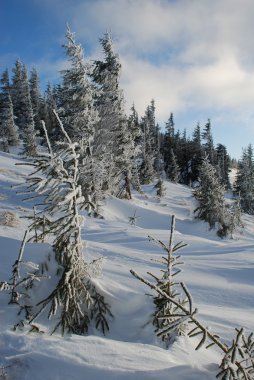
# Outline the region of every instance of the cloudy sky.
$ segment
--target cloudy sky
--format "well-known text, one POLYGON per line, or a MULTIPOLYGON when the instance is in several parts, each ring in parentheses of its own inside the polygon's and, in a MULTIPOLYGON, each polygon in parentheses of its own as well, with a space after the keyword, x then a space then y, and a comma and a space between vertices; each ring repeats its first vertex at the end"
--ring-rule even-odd
POLYGON ((189 136, 199 121, 202 128, 210 117, 215 142, 225 144, 231 156, 239 159, 243 148, 250 143, 254 144, 254 45, 253 41, 254 29, 254 0, 0 0, 0 70, 3 71, 7 66, 10 70, 18 56, 30 68, 35 64, 42 79, 42 86, 48 80, 55 82, 59 80, 59 71, 66 66, 65 50, 61 46, 65 41, 65 26, 67 21, 76 35, 76 39, 84 48, 87 59, 101 58, 101 48, 98 41, 105 31, 111 30, 114 40, 115 50, 119 53, 122 66, 121 82, 125 95, 127 112, 134 101, 140 117, 153 97, 155 99, 157 120, 163 130, 170 113, 174 113, 176 128, 183 132, 185 127, 189 136))

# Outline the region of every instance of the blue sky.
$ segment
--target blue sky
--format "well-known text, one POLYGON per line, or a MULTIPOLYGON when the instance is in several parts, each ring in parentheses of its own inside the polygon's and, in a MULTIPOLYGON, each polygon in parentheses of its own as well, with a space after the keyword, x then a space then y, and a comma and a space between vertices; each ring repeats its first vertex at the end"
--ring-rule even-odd
POLYGON ((18 56, 30 69, 33 65, 37 68, 43 84, 48 80, 55 82, 59 80, 59 71, 67 66, 64 49, 60 46, 65 42, 66 21, 76 34, 76 39, 84 48, 87 59, 101 58, 101 48, 98 40, 106 30, 111 30, 114 38, 115 50, 119 53, 122 65, 121 83, 125 94, 127 112, 134 101, 140 117, 152 98, 155 98, 157 120, 163 129, 171 112, 174 112, 176 127, 182 131, 186 127, 187 135, 191 134, 198 120, 202 128, 210 117, 215 142, 225 144, 231 156, 239 158, 243 149, 250 143, 254 144, 254 50, 253 45, 254 25, 253 21, 254 9, 254 0, 57 0, 0 0, 0 29, 1 33, 0 46, 0 72, 7 67, 11 70, 18 56))

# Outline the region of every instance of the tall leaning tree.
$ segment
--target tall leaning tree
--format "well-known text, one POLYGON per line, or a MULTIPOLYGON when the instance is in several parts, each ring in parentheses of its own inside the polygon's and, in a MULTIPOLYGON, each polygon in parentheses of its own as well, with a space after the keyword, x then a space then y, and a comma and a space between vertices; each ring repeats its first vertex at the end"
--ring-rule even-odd
POLYGON ((101 180, 98 172, 98 168, 102 169, 100 159, 94 148, 95 144, 95 127, 99 121, 99 116, 95 104, 98 91, 91 78, 92 66, 85 60, 83 47, 76 42, 74 34, 67 25, 66 38, 67 42, 64 46, 67 56, 70 62, 70 67, 62 72, 63 83, 61 88, 60 95, 61 114, 64 126, 70 137, 74 142, 79 142, 80 148, 79 168, 80 172, 79 181, 88 211, 96 213, 101 196, 101 180))
POLYGON ((104 190, 117 195, 124 192, 130 198, 129 185, 131 178, 131 169, 132 165, 131 161, 133 157, 134 145, 131 132, 128 128, 128 121, 124 109, 124 98, 122 90, 119 83, 120 79, 121 65, 119 57, 114 51, 111 33, 106 33, 100 40, 104 55, 104 60, 98 60, 94 62, 93 78, 100 91, 96 103, 100 118, 96 131, 96 150, 102 157, 104 163, 105 173, 103 186, 104 190))
POLYGON ((30 229, 37 231, 36 240, 43 241, 45 236, 53 234, 53 248, 58 266, 57 275, 58 281, 55 287, 48 296, 39 302, 32 310, 32 318, 29 323, 33 322, 43 311, 47 310, 48 318, 58 318, 53 332, 60 328, 63 334, 69 332, 80 334, 86 333, 93 318, 96 326, 104 332, 109 329, 107 317, 111 315, 109 307, 105 302, 103 296, 97 291, 92 279, 94 267, 99 264, 100 259, 89 263, 84 259, 83 245, 81 234, 83 219, 78 211, 83 207, 84 201, 79 183, 79 143, 73 143, 66 132, 57 114, 55 114, 63 135, 63 139, 57 152, 52 149, 45 126, 45 132, 49 153, 38 155, 29 165, 33 166, 34 170, 27 178, 27 192, 34 198, 39 197, 41 210, 35 217, 30 229))

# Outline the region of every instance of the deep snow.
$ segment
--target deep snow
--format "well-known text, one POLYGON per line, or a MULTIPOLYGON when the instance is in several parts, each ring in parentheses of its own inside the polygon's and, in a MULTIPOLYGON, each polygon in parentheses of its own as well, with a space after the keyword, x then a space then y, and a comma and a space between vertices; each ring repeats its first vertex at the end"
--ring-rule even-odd
MULTIPOLYGON (((0 292, 0 367, 6 367, 7 378, 22 380, 28 379, 39 380, 79 380, 83 379, 96 380, 105 378, 123 380, 143 380, 148 379, 165 380, 171 378, 179 380, 198 380, 215 379, 221 357, 220 352, 214 348, 195 351, 196 340, 181 336, 166 351, 154 335, 153 328, 149 322, 153 308, 152 299, 145 294, 152 292, 129 273, 131 268, 148 279, 146 272, 160 273, 160 265, 150 259, 159 259, 162 253, 158 246, 148 240, 148 234, 167 243, 169 236, 171 215, 176 214, 176 224, 175 242, 182 241, 189 245, 180 252, 185 264, 179 279, 185 282, 199 311, 199 319, 214 332, 218 333, 227 344, 233 337, 235 327, 244 326, 248 332, 254 330, 253 314, 254 302, 253 296, 254 282, 254 217, 243 215, 244 229, 235 234, 234 239, 220 240, 214 231, 210 231, 206 224, 193 218, 194 200, 188 187, 165 182, 166 194, 162 199, 158 199, 153 185, 143 186, 144 194, 135 194, 132 201, 119 200, 113 197, 108 198, 103 208, 104 219, 85 218, 82 237, 85 242, 84 254, 89 261, 103 256, 105 260, 101 277, 95 280, 111 306, 114 319, 110 321, 110 332, 105 336, 92 328, 87 336, 67 336, 63 338, 58 334, 49 336, 50 326, 43 318, 38 324, 45 333, 39 334, 11 330, 17 321, 17 306, 8 305, 9 296, 8 292, 0 292), (135 212, 138 217, 136 226, 130 225, 128 221, 135 212)), ((19 156, 0 153, 0 214, 7 210, 14 212, 19 218, 17 226, 12 227, 0 225, 0 281, 7 281, 11 276, 12 266, 17 257, 25 229, 29 222, 22 217, 31 213, 33 203, 24 202, 11 186, 24 180, 24 176, 29 173, 29 168, 15 165, 20 160, 19 156)), ((51 252, 50 244, 33 244, 27 244, 24 255, 25 259, 38 262, 51 252)), ((41 286, 45 288, 48 284, 46 279, 41 286)))

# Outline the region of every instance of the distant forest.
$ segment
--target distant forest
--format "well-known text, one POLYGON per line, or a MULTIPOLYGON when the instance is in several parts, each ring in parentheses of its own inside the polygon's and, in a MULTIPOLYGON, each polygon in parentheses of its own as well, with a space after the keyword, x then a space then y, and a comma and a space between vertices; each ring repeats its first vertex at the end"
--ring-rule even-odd
POLYGON ((13 66, 11 79, 7 69, 1 74, 0 107, 0 149, 6 152, 17 145, 22 154, 28 157, 35 157, 46 143, 43 122, 46 126, 48 137, 56 150, 64 137, 59 125, 58 116, 72 142, 79 145, 79 161, 80 183, 84 197, 88 200, 94 213, 98 213, 98 207, 105 194, 112 194, 118 197, 131 198, 132 189, 141 190, 141 185, 156 181, 160 184, 165 179, 193 187, 200 185, 200 170, 203 160, 207 159, 214 169, 221 185, 227 190, 233 190, 228 176, 233 167, 238 169, 233 193, 241 196, 241 207, 245 212, 254 213, 254 175, 253 152, 251 144, 244 151, 241 159, 238 163, 228 155, 226 146, 220 143, 215 146, 213 141, 212 128, 210 118, 203 127, 198 122, 194 129, 191 137, 187 136, 186 129, 182 134, 176 127, 172 112, 165 124, 165 132, 162 132, 156 121, 156 108, 154 99, 147 106, 144 115, 138 116, 134 103, 127 116, 124 107, 124 94, 119 84, 121 65, 118 54, 114 50, 111 34, 107 33, 99 40, 104 54, 104 59, 90 63, 85 58, 82 46, 76 42, 74 34, 67 26, 65 50, 71 66, 61 72, 61 83, 53 86, 49 82, 43 96, 40 91, 40 80, 36 68, 32 69, 29 75, 25 64, 18 59, 13 66))

